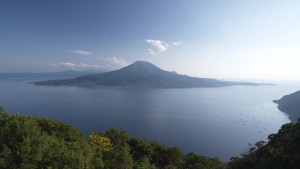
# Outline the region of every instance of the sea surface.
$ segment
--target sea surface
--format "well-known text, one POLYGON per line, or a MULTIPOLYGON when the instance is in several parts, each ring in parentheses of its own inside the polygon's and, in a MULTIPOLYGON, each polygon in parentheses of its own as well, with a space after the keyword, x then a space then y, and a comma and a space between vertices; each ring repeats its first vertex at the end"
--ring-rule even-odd
POLYGON ((145 138, 149 140, 155 140, 168 146, 177 146, 185 152, 196 152, 203 155, 211 157, 217 157, 227 162, 232 156, 239 156, 239 154, 244 153, 249 150, 249 143, 253 144, 258 141, 262 140, 266 141, 269 134, 277 132, 281 125, 290 122, 287 115, 279 111, 276 105, 272 101, 299 89, 295 86, 284 85, 264 86, 241 86, 213 88, 169 89, 143 89, 121 88, 87 88, 62 86, 58 87, 50 86, 36 86, 25 81, 12 81, 2 80, 0 83, 0 106, 4 107, 7 112, 16 113, 29 114, 52 119, 59 120, 79 128, 81 132, 87 135, 93 131, 101 131, 113 128, 124 129, 128 132, 130 136, 145 138))

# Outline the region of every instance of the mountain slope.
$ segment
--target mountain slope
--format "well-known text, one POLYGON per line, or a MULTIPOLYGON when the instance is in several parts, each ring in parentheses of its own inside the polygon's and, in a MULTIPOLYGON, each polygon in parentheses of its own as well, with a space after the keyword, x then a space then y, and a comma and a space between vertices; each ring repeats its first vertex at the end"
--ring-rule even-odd
POLYGON ((291 121, 296 122, 300 117, 300 91, 297 91, 297 92, 287 95, 283 96, 282 98, 278 100, 274 100, 274 102, 278 104, 278 108, 279 110, 288 114, 291 121))
MULTIPOLYGON (((0 73, 0 80, 12 80, 16 81, 27 80, 37 80, 37 79, 41 80, 58 79, 75 78, 75 77, 87 75, 92 73, 96 73, 95 71, 82 71, 66 70, 68 71, 57 72, 53 72, 35 73, 0 73)), ((97 73, 100 73, 99 70, 97 73)))
POLYGON ((205 87, 220 87, 236 85, 259 85, 254 83, 240 82, 236 82, 220 81, 215 79, 203 78, 190 77, 185 75, 181 75, 174 72, 165 71, 159 68, 151 63, 143 61, 138 61, 130 65, 121 69, 109 72, 97 74, 82 76, 73 79, 59 80, 53 80, 37 82, 34 84, 39 85, 53 85, 58 86, 62 85, 79 86, 87 86, 85 87, 97 86, 125 87, 165 88, 182 88, 205 87))

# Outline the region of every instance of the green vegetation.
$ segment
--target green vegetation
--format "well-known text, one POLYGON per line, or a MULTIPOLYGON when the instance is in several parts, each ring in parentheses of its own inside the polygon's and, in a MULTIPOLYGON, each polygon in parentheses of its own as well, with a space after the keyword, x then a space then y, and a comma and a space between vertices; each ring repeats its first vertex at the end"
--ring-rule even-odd
POLYGON ((198 155, 194 153, 184 154, 176 147, 167 147, 155 142, 150 142, 146 140, 138 138, 130 138, 125 131, 121 130, 113 129, 103 132, 94 132, 87 138, 76 129, 61 122, 24 115, 8 115, 0 106, 0 168, 7 169, 102 169, 175 169, 180 168, 195 169, 200 168, 206 169, 210 168, 219 169, 224 169, 228 166, 215 158, 209 158, 198 155))
POLYGON ((194 169, 281 169, 285 168, 290 169, 300 169, 300 123, 291 123, 283 125, 277 134, 270 135, 268 144, 262 141, 258 142, 246 153, 241 155, 241 157, 232 157, 228 164, 224 164, 216 158, 209 158, 193 153, 184 154, 176 147, 167 147, 155 142, 150 142, 144 139, 129 137, 125 131, 121 130, 113 129, 103 132, 94 132, 87 138, 76 129, 61 122, 24 115, 8 115, 0 106, 0 168, 7 169, 93 169, 194 169))
POLYGON ((283 125, 277 134, 272 134, 268 136, 270 142, 266 143, 262 141, 256 143, 254 148, 253 146, 246 154, 243 154, 241 158, 233 157, 229 163, 230 168, 235 169, 299 169, 300 167, 300 124, 299 122, 295 124, 291 123, 283 125))

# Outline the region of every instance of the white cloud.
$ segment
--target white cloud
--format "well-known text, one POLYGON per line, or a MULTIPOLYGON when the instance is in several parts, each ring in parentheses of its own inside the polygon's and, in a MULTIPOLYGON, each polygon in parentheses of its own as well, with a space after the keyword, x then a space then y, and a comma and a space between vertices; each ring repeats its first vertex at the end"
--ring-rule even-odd
POLYGON ((178 46, 183 44, 183 41, 178 41, 176 42, 172 42, 173 47, 174 46, 178 46))
MULTIPOLYGON (((146 39, 146 42, 150 44, 157 49, 157 51, 161 53, 166 51, 168 49, 169 45, 165 42, 160 40, 146 39)), ((151 49, 152 51, 153 53, 153 49, 151 49)))
POLYGON ((62 62, 58 64, 60 65, 71 68, 75 68, 76 66, 76 64, 69 62, 62 62))
POLYGON ((103 65, 104 66, 109 69, 116 69, 124 67, 130 64, 124 59, 115 57, 99 57, 100 60, 103 65))
POLYGON ((111 62, 111 63, 116 65, 119 66, 124 67, 122 66, 127 66, 129 63, 124 59, 119 58, 115 57, 111 57, 107 59, 111 62))
POLYGON ((96 60, 97 64, 95 64, 91 62, 93 64, 87 63, 82 63, 66 62, 62 62, 52 65, 61 70, 69 69, 76 70, 89 70, 93 69, 102 70, 113 70, 121 68, 126 66, 130 64, 124 59, 115 57, 98 57, 98 61, 96 60))
POLYGON ((92 52, 83 50, 72 50, 72 53, 79 55, 88 55, 92 54, 92 52))
POLYGON ((155 51, 154 53, 153 49, 149 48, 148 50, 150 55, 155 55, 155 51))
POLYGON ((77 64, 70 62, 62 62, 60 63, 59 64, 59 65, 65 67, 65 68, 74 69, 81 69, 79 70, 88 69, 98 69, 102 67, 99 65, 88 64, 82 63, 77 64))
POLYGON ((96 65, 90 64, 81 63, 77 65, 78 67, 83 68, 94 69, 98 69, 102 67, 100 65, 96 65))
POLYGON ((149 39, 144 40, 148 43, 153 46, 153 48, 149 48, 148 51, 150 55, 156 55, 158 53, 162 53, 169 49, 169 48, 181 45, 183 44, 183 41, 178 41, 170 43, 170 45, 166 42, 159 40, 149 39))

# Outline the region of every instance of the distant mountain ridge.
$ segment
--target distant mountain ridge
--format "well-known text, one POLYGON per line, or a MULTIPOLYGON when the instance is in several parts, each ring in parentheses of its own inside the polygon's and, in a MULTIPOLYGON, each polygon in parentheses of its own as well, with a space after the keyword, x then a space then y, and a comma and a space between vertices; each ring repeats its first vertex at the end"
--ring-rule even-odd
POLYGON ((114 71, 89 75, 82 76, 75 78, 71 79, 57 80, 51 80, 45 81, 35 82, 36 85, 50 85, 59 86, 63 85, 72 86, 78 86, 91 87, 98 86, 121 87, 131 87, 154 88, 185 88, 208 87, 220 87, 238 85, 245 85, 252 86, 261 85, 256 83, 240 82, 236 82, 222 81, 214 79, 206 78, 200 78, 177 74, 176 72, 171 72, 163 70, 151 63, 143 61, 136 61, 136 62, 126 67, 114 71))
POLYGON ((274 102, 278 104, 278 108, 279 110, 288 114, 291 121, 295 123, 296 122, 297 122, 300 117, 300 91, 299 91, 292 93, 288 95, 283 96, 282 98, 278 100, 274 100, 274 102))
POLYGON ((51 72, 33 73, 0 73, 0 80, 11 80, 15 81, 30 80, 45 79, 43 80, 52 79, 59 79, 74 78, 80 76, 86 75, 94 73, 100 73, 100 71, 81 71, 69 70, 65 70, 67 71, 55 72, 51 72))

